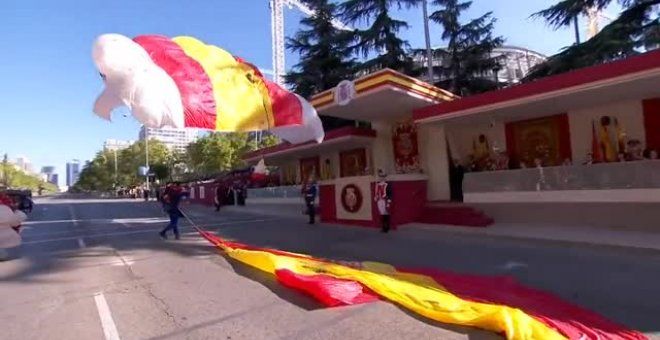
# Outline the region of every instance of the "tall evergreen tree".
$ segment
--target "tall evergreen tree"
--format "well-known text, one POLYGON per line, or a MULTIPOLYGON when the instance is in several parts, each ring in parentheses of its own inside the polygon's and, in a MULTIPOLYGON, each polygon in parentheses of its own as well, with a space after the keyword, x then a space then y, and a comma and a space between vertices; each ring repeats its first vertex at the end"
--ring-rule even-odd
MULTIPOLYGON (((526 81, 533 80, 538 78, 628 57, 644 51, 657 48, 660 44, 660 25, 659 10, 660 0, 617 0, 622 5, 623 10, 618 17, 607 25, 594 37, 580 44, 575 44, 566 48, 561 52, 551 57, 545 62, 539 65, 526 77, 526 81)), ((544 18, 555 30, 572 25, 575 20, 592 9, 602 10, 611 4, 614 0, 563 0, 553 6, 535 14, 532 16, 544 18)))
POLYGON ((362 54, 365 59, 377 52, 378 55, 360 64, 360 70, 364 72, 372 72, 384 68, 390 68, 411 75, 416 75, 416 70, 413 61, 408 52, 409 46, 408 42, 398 37, 398 33, 403 29, 407 29, 409 25, 404 21, 394 19, 390 14, 390 8, 396 5, 399 9, 404 7, 409 8, 419 5, 419 0, 347 0, 341 5, 343 13, 343 19, 352 24, 365 22, 369 27, 363 30, 357 30, 355 36, 357 42, 354 46, 354 50, 362 54))
POLYGON ((492 16, 492 12, 487 13, 464 24, 460 20, 461 14, 471 7, 473 1, 445 0, 435 0, 434 4, 442 8, 431 14, 429 18, 443 28, 442 39, 447 43, 446 47, 433 51, 434 56, 444 61, 434 68, 434 74, 440 75, 440 81, 435 84, 456 94, 463 95, 475 94, 495 89, 499 85, 492 71, 501 68, 502 58, 492 55, 492 50, 503 45, 504 39, 500 36, 494 36, 493 32, 495 20, 492 16))
MULTIPOLYGON (((317 93, 333 88, 342 80, 355 78, 356 63, 352 52, 349 47, 353 40, 353 33, 340 30, 331 23, 338 16, 339 8, 336 4, 328 0, 302 0, 309 8, 315 11, 315 15, 303 18, 300 23, 304 27, 292 38, 287 39, 287 48, 293 52, 297 52, 300 56, 300 61, 285 77, 285 82, 291 87, 293 91, 304 97, 308 98, 317 93)), ((333 117, 323 116, 321 118, 325 131, 348 125, 353 125, 353 121, 333 117)))
POLYGON ((303 18, 300 22, 304 28, 296 33, 295 37, 287 39, 286 45, 289 50, 300 54, 300 61, 285 77, 286 83, 291 86, 292 90, 302 96, 308 98, 313 95, 336 86, 341 80, 353 78, 355 62, 349 49, 351 43, 352 35, 333 26, 332 21, 338 15, 338 6, 328 0, 302 0, 309 8, 316 12, 315 15, 303 18))

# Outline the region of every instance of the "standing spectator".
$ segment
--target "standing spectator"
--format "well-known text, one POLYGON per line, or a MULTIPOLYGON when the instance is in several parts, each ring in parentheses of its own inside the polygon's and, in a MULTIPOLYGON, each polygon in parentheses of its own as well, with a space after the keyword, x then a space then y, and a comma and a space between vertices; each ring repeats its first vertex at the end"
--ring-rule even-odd
POLYGON ((305 201, 307 214, 309 217, 309 225, 315 224, 315 219, 316 209, 315 204, 318 188, 317 190, 317 185, 316 181, 312 177, 307 183, 303 185, 303 196, 305 201))

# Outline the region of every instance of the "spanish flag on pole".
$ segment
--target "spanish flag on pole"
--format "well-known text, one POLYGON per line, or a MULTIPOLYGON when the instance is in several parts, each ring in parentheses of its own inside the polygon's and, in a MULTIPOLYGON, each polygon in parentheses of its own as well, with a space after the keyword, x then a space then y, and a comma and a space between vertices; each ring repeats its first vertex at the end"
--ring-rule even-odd
POLYGON ((643 334, 629 330, 594 313, 560 299, 553 295, 522 286, 508 278, 462 275, 434 270, 398 268, 386 264, 371 262, 335 262, 304 255, 226 241, 206 231, 198 229, 199 233, 233 259, 275 276, 280 283, 308 294, 327 306, 351 305, 376 301, 381 299, 390 301, 430 319, 445 323, 479 328, 502 334, 508 339, 526 340, 581 339, 646 339, 643 334))

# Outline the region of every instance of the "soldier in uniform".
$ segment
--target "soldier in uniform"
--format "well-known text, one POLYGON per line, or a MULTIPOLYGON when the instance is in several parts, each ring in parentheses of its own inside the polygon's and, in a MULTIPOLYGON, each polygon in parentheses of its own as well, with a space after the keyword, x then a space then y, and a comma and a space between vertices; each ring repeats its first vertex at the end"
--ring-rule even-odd
POLYGON ((306 206, 306 211, 309 218, 309 224, 315 224, 315 220, 316 210, 315 203, 318 189, 315 179, 311 178, 307 182, 303 187, 303 193, 306 206))
POLYGON ((382 232, 385 233, 389 232, 390 228, 390 209, 392 200, 392 196, 391 185, 386 181, 387 175, 384 171, 380 170, 378 171, 379 181, 375 184, 375 189, 374 200, 377 206, 379 213, 381 217, 381 222, 382 232))

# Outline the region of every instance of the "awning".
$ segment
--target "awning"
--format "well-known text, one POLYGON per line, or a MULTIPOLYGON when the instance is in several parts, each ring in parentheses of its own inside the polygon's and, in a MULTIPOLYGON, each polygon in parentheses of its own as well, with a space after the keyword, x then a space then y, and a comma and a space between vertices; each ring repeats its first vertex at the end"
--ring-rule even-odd
POLYGON ((283 143, 267 148, 261 149, 245 154, 242 158, 249 163, 255 163, 264 158, 269 164, 279 160, 296 159, 320 155, 328 152, 347 150, 368 146, 376 136, 376 131, 368 128, 363 128, 347 127, 330 131, 326 133, 325 139, 322 143, 310 142, 299 144, 293 144, 283 143))
POLYGON ((581 69, 570 72, 507 88, 415 110, 413 116, 417 123, 429 123, 449 120, 453 123, 469 123, 481 121, 485 119, 511 120, 530 119, 585 108, 605 105, 612 102, 660 97, 660 51, 654 51, 622 60, 581 69))
POLYGON ((311 101, 320 115, 337 117, 346 119, 368 121, 386 120, 399 117, 412 115, 413 110, 442 102, 454 100, 458 97, 447 91, 413 78, 389 69, 385 69, 349 82, 353 92, 341 106, 338 97, 338 89, 342 84, 330 90, 321 93, 312 97, 311 101))

